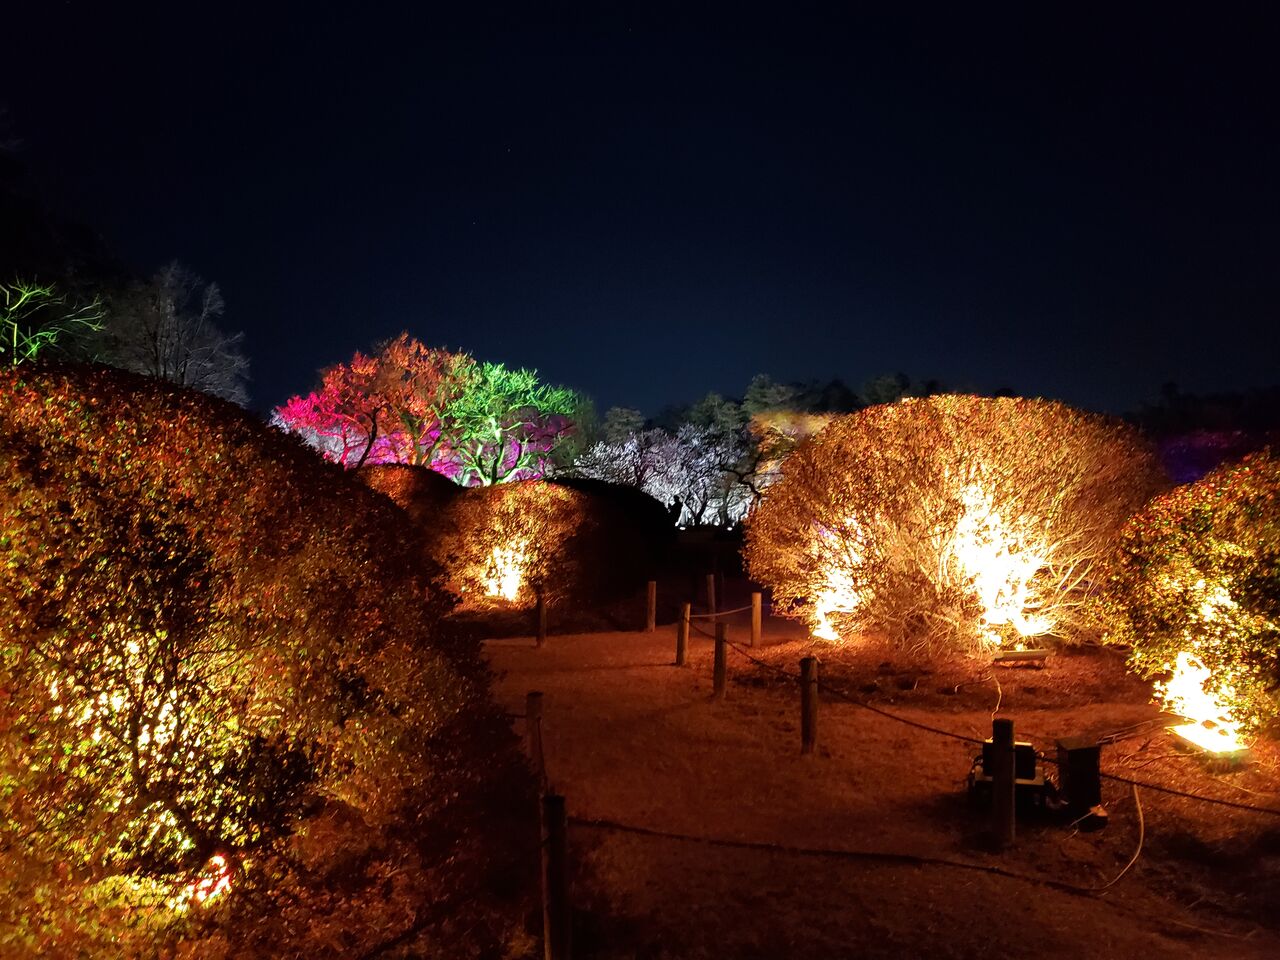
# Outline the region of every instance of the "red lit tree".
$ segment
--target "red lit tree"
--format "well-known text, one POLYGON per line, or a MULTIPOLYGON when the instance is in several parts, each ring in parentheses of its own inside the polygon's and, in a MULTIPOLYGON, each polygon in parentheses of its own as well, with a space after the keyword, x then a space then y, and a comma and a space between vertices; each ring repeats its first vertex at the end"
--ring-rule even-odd
POLYGON ((427 347, 404 332, 369 356, 358 352, 350 362, 325 369, 320 388, 306 397, 294 397, 275 411, 275 423, 298 434, 329 458, 345 466, 396 463, 427 466, 466 485, 485 485, 542 475, 551 450, 572 431, 572 417, 583 402, 573 391, 540 383, 532 370, 510 370, 500 364, 479 363, 470 356, 427 347))
POLYGON ((276 410, 276 422, 300 434, 328 458, 347 466, 358 466, 363 463, 400 463, 435 466, 447 461, 447 451, 443 450, 441 424, 444 411, 466 388, 470 358, 427 347, 403 332, 370 356, 357 352, 349 363, 339 363, 323 371, 320 389, 305 397, 295 397, 276 410))

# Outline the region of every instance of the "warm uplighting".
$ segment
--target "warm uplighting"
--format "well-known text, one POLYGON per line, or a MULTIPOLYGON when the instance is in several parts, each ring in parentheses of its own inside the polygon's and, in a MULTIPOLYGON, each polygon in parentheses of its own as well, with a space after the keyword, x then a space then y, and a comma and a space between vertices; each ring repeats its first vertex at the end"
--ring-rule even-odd
POLYGON ((1045 564, 1045 550, 1038 547, 1030 537, 1018 534, 993 506, 991 495, 978 484, 970 484, 962 490, 960 498, 964 509, 950 542, 948 554, 956 564, 960 575, 976 594, 981 606, 986 642, 992 646, 1001 646, 1001 628, 1009 627, 1020 637, 1040 636, 1050 631, 1053 625, 1049 618, 1036 614, 1035 577, 1045 564))
MULTIPOLYGON (((1045 565, 1045 551, 1031 537, 1016 532, 994 507, 989 492, 973 482, 958 493, 962 511, 950 530, 941 525, 934 531, 939 547, 938 582, 958 581, 975 595, 980 606, 984 642, 991 647, 1000 647, 1010 630, 1019 638, 1043 636, 1053 628, 1052 619, 1039 613, 1035 579, 1045 565)), ((836 540, 847 544, 849 537, 835 538, 826 530, 819 533, 817 551, 821 558, 822 588, 813 596, 809 613, 811 634, 817 638, 836 642, 842 638, 831 619, 834 614, 855 614, 869 594, 856 591, 848 569, 862 558, 836 557, 836 540)), ((852 521, 845 523, 862 539, 861 527, 852 521)), ((1023 638, 1013 641, 1015 649, 1025 649, 1023 638)))
POLYGON ((1166 681, 1156 683, 1156 693, 1167 710, 1184 718, 1189 722, 1168 728, 1172 733, 1214 755, 1236 754, 1246 748, 1239 732, 1239 723, 1233 717, 1230 701, 1235 692, 1229 687, 1210 690, 1211 673, 1190 651, 1178 653, 1176 664, 1169 665, 1173 675, 1166 681))
POLYGON ((862 530, 856 520, 849 518, 844 524, 850 530, 847 536, 839 536, 829 529, 820 529, 814 547, 819 560, 821 587, 811 599, 808 617, 811 635, 815 638, 835 642, 842 641, 842 635, 831 619, 834 614, 853 614, 861 607, 862 599, 849 572, 850 560, 859 560, 860 556, 850 556, 859 549, 855 544, 861 540, 862 530))
POLYGON ((833 568, 828 571, 826 587, 814 598, 812 611, 811 632, 814 637, 830 641, 838 641, 842 638, 829 618, 835 612, 851 612, 858 607, 858 599, 848 572, 833 568))
POLYGON ((522 540, 503 546, 494 547, 490 555, 489 568, 484 579, 485 595, 491 597, 499 597, 513 603, 519 596, 524 580, 527 561, 527 541, 522 540))
POLYGON ((232 871, 230 863, 222 854, 212 856, 200 877, 182 889, 181 894, 170 902, 172 908, 179 911, 187 910, 191 905, 205 906, 229 890, 232 884, 232 871))

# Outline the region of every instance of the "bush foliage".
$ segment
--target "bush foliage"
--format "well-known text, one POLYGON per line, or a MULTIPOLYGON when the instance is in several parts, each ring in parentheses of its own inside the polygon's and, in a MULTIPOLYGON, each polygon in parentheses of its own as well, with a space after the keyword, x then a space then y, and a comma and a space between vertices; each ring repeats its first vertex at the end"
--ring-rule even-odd
POLYGON ((438 523, 449 505, 462 489, 446 476, 425 466, 402 464, 375 464, 361 467, 354 475, 365 485, 385 495, 404 511, 415 524, 425 528, 438 523))
POLYGON ((1047 401, 950 395, 905 400, 838 417, 783 461, 780 474, 748 521, 746 554, 752 577, 772 587, 775 603, 810 622, 817 635, 833 638, 871 631, 906 649, 919 652, 974 651, 1047 633, 1072 640, 1099 628, 1097 593, 1103 585, 1119 527, 1155 490, 1161 480, 1153 457, 1134 431, 1118 422, 1047 401))
POLYGON ((533 808, 508 725, 487 698, 488 675, 472 645, 446 642, 437 623, 448 602, 422 575, 421 557, 403 543, 401 517, 385 500, 228 403, 102 368, 20 368, 0 375, 0 955, 261 956, 447 955, 498 946, 509 934, 509 907, 495 893, 498 884, 526 880, 530 827, 509 811, 533 808))
POLYGON ((1154 500, 1124 527, 1120 557, 1109 596, 1112 627, 1107 639, 1132 646, 1131 662, 1147 677, 1169 672, 1181 652, 1189 653, 1210 673, 1205 690, 1230 707, 1243 729, 1255 729, 1275 720, 1280 711, 1276 698, 1280 675, 1280 457, 1268 450, 1214 471, 1200 481, 1175 488, 1154 500))
POLYGON ((447 583, 467 607, 530 606, 540 591, 550 601, 562 601, 580 594, 583 568, 577 542, 592 526, 587 495, 542 481, 532 480, 464 490, 453 499, 436 526, 426 529, 430 555, 447 573, 447 583))

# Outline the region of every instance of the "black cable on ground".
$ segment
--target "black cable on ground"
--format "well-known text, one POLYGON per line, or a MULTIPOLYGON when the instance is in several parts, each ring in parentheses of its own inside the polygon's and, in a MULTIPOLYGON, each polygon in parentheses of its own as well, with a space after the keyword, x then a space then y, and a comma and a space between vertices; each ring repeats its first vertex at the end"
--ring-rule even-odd
POLYGON ((1234 809, 1266 814, 1280 817, 1280 809, 1256 806, 1190 793, 1173 788, 1103 772, 1099 775, 1105 779, 1170 795, 1234 809))
POLYGON ((917 866, 939 866, 976 871, 1048 886, 1078 895, 1086 894, 1090 889, 1059 881, 1011 871, 1001 867, 958 860, 894 852, 805 847, 758 841, 737 840, 690 835, 631 825, 605 819, 569 816, 570 825, 586 827, 729 848, 854 860, 869 860, 917 866))
MULTIPOLYGON (((1135 787, 1140 787, 1169 795, 1234 809, 1280 817, 1280 809, 1258 806, 1209 797, 1105 772, 1099 775, 1103 778, 1135 787)), ((881 709, 819 679, 819 689, 829 693, 840 699, 889 719, 933 734, 979 746, 983 744, 983 740, 959 734, 906 718, 888 711, 881 709)), ((796 679, 787 671, 754 656, 737 644, 726 640, 726 644, 750 661, 790 680, 796 679)), ((1046 762, 1057 765, 1055 758, 1041 757, 1046 762)))
MULTIPOLYGON (((703 837, 636 826, 606 819, 569 816, 568 821, 570 825, 728 848, 828 858, 919 866, 934 866, 973 871, 1052 888, 1071 895, 1095 899, 1118 881, 1137 859, 1137 853, 1121 872, 1108 883, 1092 887, 1087 887, 1010 870, 996 866, 944 858, 895 852, 803 847, 763 842, 703 837)), ((1165 921, 1201 934, 1236 939, 1248 939, 1256 930, 1241 934, 1203 927, 1166 917, 1165 921)), ((1150 919, 1149 915, 1108 900, 1111 907, 1125 913, 1139 915, 1150 919)))

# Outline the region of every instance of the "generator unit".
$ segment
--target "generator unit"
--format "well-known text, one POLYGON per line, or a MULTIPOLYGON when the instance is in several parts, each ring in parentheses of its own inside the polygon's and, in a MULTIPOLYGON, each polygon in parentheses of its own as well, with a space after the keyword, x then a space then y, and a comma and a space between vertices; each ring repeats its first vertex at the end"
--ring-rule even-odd
MULTIPOLYGON (((1019 804, 1043 805, 1054 788, 1052 784, 1047 782, 1039 767, 1037 755, 1033 745, 1027 742, 1014 742, 1014 755, 1015 796, 1019 804)), ((992 739, 988 738, 983 744, 982 753, 975 757, 968 778, 968 787, 971 798, 984 803, 990 802, 992 790, 992 778, 990 772, 993 764, 994 746, 992 739)))

